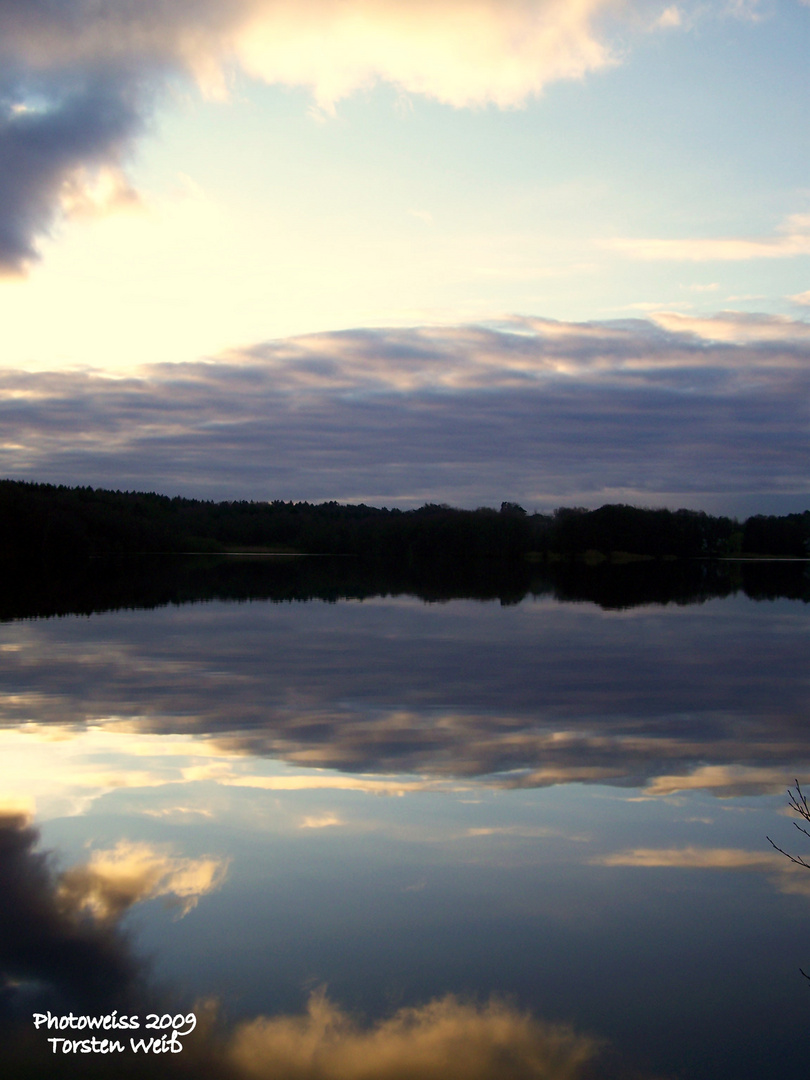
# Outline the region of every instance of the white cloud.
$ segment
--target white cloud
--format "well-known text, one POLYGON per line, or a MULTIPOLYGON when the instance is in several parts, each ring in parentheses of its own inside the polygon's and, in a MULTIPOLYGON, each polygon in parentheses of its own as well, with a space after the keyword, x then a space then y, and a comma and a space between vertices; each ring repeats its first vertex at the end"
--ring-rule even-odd
POLYGON ((0 22, 6 52, 33 71, 46 72, 69 66, 91 68, 110 62, 130 68, 135 64, 146 71, 170 64, 190 71, 207 93, 217 96, 227 93, 228 67, 236 62, 252 75, 272 83, 310 88, 318 104, 329 109, 340 99, 380 78, 410 93, 426 94, 456 106, 483 104, 517 105, 555 79, 577 77, 611 62, 600 17, 623 6, 612 0, 378 0, 146 0, 134 6, 121 0, 112 0, 96 11, 79 0, 70 0, 55 10, 19 2, 6 4, 0 22))
POLYGON ((300 824, 300 828, 313 829, 319 829, 344 825, 342 819, 332 812, 328 812, 318 815, 308 815, 303 818, 300 824))
POLYGON ((705 342, 722 342, 738 346, 760 342, 807 342, 810 338, 810 323, 777 315, 748 314, 740 312, 721 312, 713 316, 694 316, 673 312, 659 311, 651 315, 651 320, 667 330, 676 333, 694 334, 705 342))
POLYGON ((585 841, 587 837, 565 834, 553 827, 513 825, 515 826, 500 826, 469 828, 464 835, 468 838, 491 837, 513 837, 519 839, 546 839, 564 837, 570 841, 585 841))
POLYGON ((99 919, 114 920, 136 902, 162 897, 172 906, 178 907, 181 915, 185 915, 197 905, 200 897, 220 887, 227 873, 228 861, 220 858, 206 857, 195 859, 181 858, 147 844, 122 840, 114 848, 94 851, 88 863, 70 868, 60 876, 59 898, 71 910, 87 910, 99 919))
POLYGON ((683 15, 681 10, 677 5, 672 5, 664 10, 659 16, 655 23, 656 27, 667 29, 680 27, 683 23, 683 15))
POLYGON ((739 849, 716 849, 688 847, 670 849, 640 848, 593 858, 590 862, 596 865, 612 866, 655 867, 734 870, 738 869, 771 871, 782 868, 780 857, 774 852, 756 852, 739 849))
POLYGON ((310 88, 319 106, 329 111, 342 98, 382 78, 409 93, 424 94, 456 107, 493 103, 502 107, 520 105, 550 82, 562 78, 578 78, 611 62, 611 55, 596 26, 596 20, 615 5, 608 0, 477 0, 461 4, 456 0, 411 0, 406 4, 385 0, 314 0, 304 5, 298 0, 263 0, 253 4, 242 27, 234 35, 234 52, 248 72, 269 82, 310 88))
POLYGON ((779 852, 761 852, 728 848, 686 848, 654 849, 639 848, 595 858, 589 861, 595 865, 647 868, 665 868, 728 871, 743 871, 765 874, 773 885, 781 892, 788 894, 798 894, 810 897, 810 872, 792 863, 779 852))
POLYGON ((736 237, 718 238, 714 237, 686 238, 632 238, 622 237, 601 241, 601 246, 633 258, 648 260, 702 261, 739 261, 763 258, 783 258, 810 254, 810 214, 798 213, 789 216, 770 237, 736 237))
POLYGON ((307 774, 287 776, 268 776, 240 774, 233 771, 229 763, 213 770, 194 767, 184 770, 184 780, 191 781, 213 779, 224 786, 253 788, 270 791, 296 791, 329 790, 356 791, 371 794, 391 796, 402 796, 406 793, 430 789, 436 786, 435 782, 419 780, 400 781, 331 774, 307 774))
POLYGON ((761 9, 760 0, 726 0, 726 4, 724 13, 732 17, 751 22, 758 22, 762 20, 764 16, 761 9))
POLYGON ((721 797, 728 797, 752 794, 776 793, 785 789, 785 769, 722 764, 702 766, 687 774, 658 776, 644 789, 647 794, 655 796, 668 795, 683 791, 706 790, 721 797))
POLYGON ((121 168, 108 165, 94 170, 79 168, 68 175, 64 181, 60 193, 61 211, 69 218, 88 217, 97 217, 127 209, 134 209, 142 207, 140 197, 129 182, 121 168))
POLYGON ((237 1027, 230 1046, 231 1059, 244 1076, 258 1080, 396 1080, 406 1077, 412 1080, 493 1080, 523 1080, 530 1077, 547 1080, 578 1080, 586 1073, 590 1075, 600 1045, 595 1039, 575 1034, 568 1026, 547 1024, 496 1000, 482 1006, 465 1003, 449 996, 420 1007, 404 1009, 370 1027, 363 1027, 327 999, 322 991, 310 997, 307 1013, 301 1016, 261 1017, 237 1027))

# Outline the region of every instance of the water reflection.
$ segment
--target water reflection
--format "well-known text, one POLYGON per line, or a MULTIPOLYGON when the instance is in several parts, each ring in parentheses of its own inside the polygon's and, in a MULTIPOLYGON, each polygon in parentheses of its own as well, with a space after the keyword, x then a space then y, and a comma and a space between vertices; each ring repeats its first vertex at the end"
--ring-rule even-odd
MULTIPOLYGON (((641 787, 652 797, 699 789, 725 795, 779 791, 810 763, 806 726, 810 688, 806 662, 810 625, 803 602, 779 600, 762 604, 737 596, 690 606, 648 606, 616 611, 534 597, 513 608, 461 599, 431 606, 407 596, 330 604, 208 603, 99 615, 88 622, 71 620, 14 622, 0 627, 0 723, 53 728, 99 726, 133 734, 133 746, 143 734, 199 735, 229 762, 217 766, 219 783, 252 784, 238 760, 256 755, 356 774, 416 774, 431 781, 473 779, 502 788, 535 787, 575 782, 641 787)), ((146 785, 146 777, 121 775, 118 763, 108 783, 146 785)), ((103 785, 103 769, 99 760, 93 767, 103 785)))
POLYGON ((504 1003, 493 1002, 480 1007, 449 996, 419 1008, 405 1008, 370 1028, 363 1028, 321 994, 313 994, 305 1017, 258 1019, 239 1028, 233 1043, 233 1058, 248 1076, 263 1080, 312 1077, 327 1080, 397 1080, 407 1077, 429 1080, 487 1080, 502 1077, 506 1080, 577 1080, 596 1057, 599 1046, 597 1040, 577 1035, 569 1028, 544 1024, 504 1003))
MULTIPOLYGON (((303 801, 293 810, 299 842, 271 832, 278 808, 267 805, 268 819, 242 820, 218 807, 213 820, 157 832, 172 842, 149 842, 120 802, 48 826, 77 860, 62 870, 38 848, 36 832, 22 815, 0 818, 0 969, 4 982, 0 1011, 8 1076, 49 1075, 54 1065, 42 1033, 32 1033, 32 1013, 196 1012, 202 1023, 185 1041, 182 1062, 149 1061, 149 1076, 308 1078, 543 1078, 765 1076, 756 1054, 781 1068, 799 1060, 802 1009, 781 956, 802 915, 745 886, 753 870, 788 882, 791 864, 738 849, 633 847, 616 856, 592 854, 617 838, 616 806, 569 804, 558 811, 569 827, 461 827, 457 816, 494 821, 497 814, 460 798, 454 808, 424 811, 436 830, 415 853, 412 839, 389 834, 376 844, 355 827, 306 828, 303 801), (626 880, 614 875, 655 873, 705 874, 698 881, 626 880), (227 878, 219 856, 194 853, 202 838, 208 851, 230 847, 227 878), (638 1073, 620 1061, 628 1056, 657 1063, 638 1073), (598 1039, 573 1030, 564 1017, 577 1017, 579 1029, 599 1032, 598 1039), (590 835, 570 831, 600 818, 590 835), (173 893, 182 906, 167 910, 162 902, 173 893), (615 1045, 605 1054, 606 1033, 615 1045)), ((130 1060, 84 1059, 59 1059, 59 1075, 145 1075, 144 1064, 130 1060)), ((690 828, 685 807, 679 827, 666 811, 646 824, 651 836, 690 828)), ((398 800, 372 799, 373 813, 384 815, 398 800)), ((418 806, 403 811, 412 826, 423 824, 418 806)), ((503 793, 509 800, 551 793, 503 793)), ((344 800, 370 797, 347 791, 344 800)))
MULTIPOLYGON (((546 1024, 504 1002, 472 1003, 447 996, 420 1007, 404 1008, 368 1027, 333 1003, 322 989, 312 992, 304 1014, 255 1018, 228 1027, 212 1025, 211 1004, 197 1004, 202 1024, 183 1040, 183 1062, 150 1057, 148 1067, 134 1061, 128 1045, 131 1029, 101 1032, 119 1038, 123 1051, 100 1061, 62 1053, 62 1040, 87 1038, 88 1032, 43 1026, 32 1039, 32 1016, 105 1016, 115 1011, 128 1019, 177 1008, 177 1004, 150 984, 147 967, 136 959, 119 923, 128 908, 155 892, 156 882, 171 879, 167 890, 187 897, 190 878, 199 878, 199 868, 169 866, 149 852, 117 849, 113 856, 57 872, 36 846, 38 835, 25 818, 0 816, 0 877, 6 886, 0 895, 0 969, 4 980, 0 1003, 0 1025, 7 1076, 28 1075, 55 1067, 48 1037, 57 1038, 59 1075, 87 1074, 130 1075, 148 1069, 149 1075, 311 1080, 425 1078, 576 1080, 596 1060, 601 1044, 564 1026, 546 1024)), ((205 883, 195 893, 208 891, 212 875, 204 872, 205 883)))
POLYGON ((27 1013, 30 1003, 78 1009, 124 1006, 133 996, 139 979, 138 965, 123 946, 115 927, 106 920, 81 919, 81 895, 73 889, 63 890, 61 881, 55 877, 46 855, 35 851, 38 834, 23 816, 0 817, 0 873, 5 887, 0 891, 0 953, 3 963, 4 1007, 27 1013))
MULTIPOLYGON (((784 787, 808 772, 808 609, 803 600, 738 585, 700 586, 699 603, 667 602, 649 567, 601 568, 567 593, 590 593, 590 602, 561 602, 562 585, 509 592, 502 581, 482 584, 490 599, 445 598, 441 605, 358 581, 310 603, 269 602, 268 573, 289 599, 312 588, 299 564, 261 564, 258 586, 227 600, 254 572, 228 563, 208 602, 182 581, 154 580, 154 607, 118 611, 119 590, 91 618, 16 619, 0 626, 0 808, 0 950, 3 1018, 13 1075, 47 1075, 54 1065, 27 1019, 35 1009, 188 1009, 200 998, 219 1001, 177 1059, 148 1063, 157 1076, 355 1078, 663 1076, 685 1080, 757 1080, 787 1071, 803 1058, 801 982, 810 876, 767 846, 766 833, 779 838, 784 787), (621 604, 615 577, 641 569, 634 592, 621 604), (635 1074, 599 1047, 604 1040, 642 1071, 635 1074)), ((103 1059, 63 1059, 59 1076, 110 1071, 103 1059)), ((114 1076, 144 1075, 143 1063, 120 1059, 114 1076)))
POLYGON ((0 620, 154 607, 210 600, 268 600, 275 603, 314 600, 364 599, 407 595, 432 603, 456 599, 498 600, 503 605, 517 604, 530 597, 547 596, 563 602, 589 602, 606 609, 622 610, 643 605, 692 604, 741 593, 754 600, 793 599, 810 602, 810 566, 806 560, 696 560, 588 563, 564 561, 540 563, 443 562, 439 568, 426 564, 407 565, 369 562, 349 557, 241 556, 145 556, 58 564, 0 563, 0 620))

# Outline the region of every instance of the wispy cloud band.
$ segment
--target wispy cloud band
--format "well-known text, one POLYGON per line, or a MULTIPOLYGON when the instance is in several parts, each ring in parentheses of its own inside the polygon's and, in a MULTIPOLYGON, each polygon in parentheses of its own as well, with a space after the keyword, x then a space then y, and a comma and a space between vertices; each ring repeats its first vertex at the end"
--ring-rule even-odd
POLYGON ((810 335, 805 322, 733 314, 700 320, 674 317, 578 324, 519 318, 501 325, 341 332, 270 342, 196 364, 154 366, 125 379, 88 372, 0 372, 0 473, 17 478, 148 490, 218 498, 331 499, 405 505, 437 500, 476 506, 514 497, 538 508, 572 501, 703 502, 734 512, 737 499, 808 496, 806 403, 810 394, 810 335))
POLYGON ((771 236, 745 237, 616 238, 603 242, 603 246, 628 256, 640 259, 696 262, 715 261, 740 261, 765 258, 784 258, 810 254, 810 214, 801 213, 789 216, 771 236))

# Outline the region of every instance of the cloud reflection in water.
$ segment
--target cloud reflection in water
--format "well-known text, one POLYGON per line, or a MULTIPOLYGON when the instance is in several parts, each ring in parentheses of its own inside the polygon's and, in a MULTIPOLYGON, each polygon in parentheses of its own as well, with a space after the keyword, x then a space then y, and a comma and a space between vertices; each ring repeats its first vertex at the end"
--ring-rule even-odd
MULTIPOLYGON (((372 1026, 364 1026, 333 1003, 322 990, 312 993, 305 1014, 257 1018, 228 1027, 210 1025, 210 1007, 198 1007, 203 1023, 186 1041, 182 1061, 150 1058, 147 1065, 131 1056, 95 1059, 59 1056, 60 1076, 92 1066, 92 1075, 148 1075, 249 1080, 405 1080, 572 1080, 604 1074, 592 1071, 601 1043, 564 1025, 548 1025, 504 1002, 473 1004, 449 995, 418 1008, 403 1008, 372 1026)), ((37 850, 38 833, 22 815, 0 817, 0 878, 7 884, 0 894, 0 1019, 9 1077, 24 1076, 53 1062, 44 1032, 32 1040, 31 1013, 48 1009, 61 1013, 107 1014, 114 1007, 135 1015, 173 1007, 170 1000, 151 986, 145 965, 134 958, 130 939, 120 931, 120 919, 134 904, 172 886, 184 898, 194 877, 198 896, 211 888, 215 873, 197 863, 163 858, 124 843, 82 865, 58 873, 48 855, 37 850)))
MULTIPOLYGON (((710 833, 690 815, 711 813, 704 791, 725 796, 778 790, 810 759, 806 737, 806 608, 792 601, 755 603, 741 596, 694 605, 604 610, 534 598, 512 607, 460 600, 430 606, 402 596, 328 604, 214 603, 2 625, 2 752, 9 767, 9 798, 33 798, 49 835, 79 845, 93 828, 97 853, 78 857, 79 867, 41 878, 52 908, 60 895, 93 947, 115 946, 122 918, 138 899, 169 894, 204 898, 182 923, 172 923, 184 943, 170 949, 158 905, 144 905, 143 929, 154 951, 166 946, 166 973, 216 992, 231 979, 249 998, 248 1012, 276 1015, 220 1031, 203 1057, 225 1070, 249 1068, 248 1057, 298 1032, 309 1049, 287 1058, 290 1075, 355 1078, 350 1062, 380 1061, 384 1042, 413 1044, 408 1077, 454 1055, 458 1031, 482 1030, 484 1064, 498 1057, 497 1030, 523 1048, 514 1076, 556 1076, 539 1070, 550 1029, 564 1051, 560 1076, 588 1075, 581 1040, 529 1020, 518 1008, 469 1002, 464 988, 510 993, 542 1015, 576 1019, 627 1047, 638 1045, 631 1028, 644 1022, 645 1053, 664 1043, 645 995, 661 988, 661 971, 636 946, 662 950, 680 979, 695 953, 722 958, 726 993, 741 971, 741 956, 721 957, 731 897, 745 879, 743 920, 732 921, 735 950, 770 904, 773 932, 757 958, 759 977, 774 991, 768 947, 779 950, 806 907, 770 854, 758 854, 742 814, 710 833), (325 997, 299 1013, 301 982, 311 976, 337 987, 336 998, 375 1017, 369 1026, 357 1025, 325 997), (607 1003, 581 968, 585 956, 602 981, 621 968, 623 982, 607 1003), (684 898, 691 887, 702 905, 700 925, 679 922, 684 898), (232 855, 228 888, 213 896, 222 861, 210 849, 232 855), (637 928, 664 910, 675 928, 637 928), (673 866, 693 883, 667 894, 673 866), (374 1012, 390 991, 392 1016, 374 1012), (642 812, 615 788, 646 800, 642 812), (493 937, 478 940, 483 919, 493 937), (213 933, 222 947, 210 958, 213 933)), ((714 1027, 747 1006, 734 992, 722 1011, 708 1000, 700 1020, 692 991, 668 1007, 695 1030, 681 1041, 695 1060, 714 1027)), ((144 977, 135 964, 129 986, 138 993, 144 977)))
POLYGON ((781 791, 797 771, 810 771, 805 719, 810 701, 806 675, 808 624, 802 606, 786 601, 759 605, 738 597, 687 608, 646 608, 614 613, 542 600, 526 601, 514 609, 462 600, 428 606, 404 598, 332 605, 212 604, 73 620, 15 624, 0 629, 15 651, 6 652, 0 679, 0 719, 7 725, 36 723, 38 734, 97 726, 130 736, 133 749, 145 735, 197 738, 196 761, 186 762, 182 776, 165 774, 165 765, 137 750, 128 765, 99 756, 85 766, 89 786, 132 786, 210 779, 220 784, 273 789, 285 784, 381 787, 406 791, 416 785, 457 782, 516 788, 585 782, 640 787, 656 798, 699 788, 721 796, 781 791), (250 759, 267 757, 308 769, 338 770, 346 779, 271 779, 251 768, 250 759))

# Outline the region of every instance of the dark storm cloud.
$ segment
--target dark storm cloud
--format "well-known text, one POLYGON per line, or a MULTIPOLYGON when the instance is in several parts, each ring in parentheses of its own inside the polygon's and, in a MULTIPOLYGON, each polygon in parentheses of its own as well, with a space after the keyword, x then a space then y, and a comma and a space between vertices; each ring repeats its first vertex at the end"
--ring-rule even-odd
POLYGON ((435 500, 473 506, 512 497, 533 506, 614 501, 700 505, 732 512, 751 497, 803 500, 808 495, 807 402, 810 397, 810 342, 807 325, 763 318, 735 328, 740 341, 723 341, 729 318, 670 329, 643 320, 580 324, 521 319, 499 329, 476 327, 346 331, 267 343, 203 363, 153 367, 125 380, 84 373, 0 373, 0 473, 14 477, 158 491, 217 498, 331 499, 406 504, 435 500))
MULTIPOLYGON (((141 126, 134 90, 109 77, 99 77, 91 85, 68 90, 45 111, 0 117, 0 271, 18 272, 37 257, 33 239, 48 230, 61 194, 68 199, 78 169, 99 169, 119 162, 123 156, 127 138, 141 126)), ((119 179, 121 195, 127 186, 119 179)))
MULTIPOLYGON (((80 1008, 114 1007, 121 1004, 134 992, 141 974, 114 927, 83 918, 75 902, 66 903, 60 894, 58 877, 47 855, 36 850, 38 834, 21 816, 0 816, 0 925, 0 972, 6 981, 28 983, 43 990, 53 1006, 66 1002, 80 1008)), ((2 1001, 6 1006, 14 1003, 14 992, 6 988, 2 1001)))
POLYGON ((164 0, 107 0, 102 4, 89 0, 0 0, 0 273, 22 273, 37 256, 37 242, 66 211, 82 201, 82 190, 105 172, 117 177, 118 196, 131 193, 121 175, 132 141, 148 120, 155 94, 173 73, 199 71, 199 54, 206 37, 217 33, 233 4, 203 0, 169 3, 164 0))
POLYGON ((146 1066, 129 1049, 129 1035, 143 1036, 143 1028, 137 1031, 117 1029, 101 1030, 34 1027, 33 1013, 63 1017, 126 1015, 140 1017, 141 1026, 150 1010, 178 1012, 177 1004, 152 986, 146 965, 135 956, 132 941, 118 923, 137 896, 130 897, 116 909, 112 918, 96 919, 86 913, 80 879, 82 866, 60 873, 53 854, 38 848, 39 833, 23 816, 0 815, 0 997, 0 1034, 4 1078, 56 1075, 67 1078, 94 1076, 173 1078, 233 1080, 241 1074, 231 1067, 217 1040, 206 1030, 204 1009, 197 1037, 185 1038, 183 1055, 152 1058, 146 1066), (86 1039, 93 1036, 120 1041, 125 1050, 110 1054, 62 1053, 47 1042, 48 1038, 86 1039), (59 1052, 58 1069, 54 1064, 54 1052, 59 1052))

